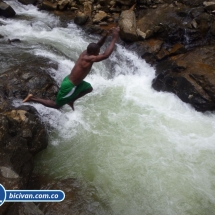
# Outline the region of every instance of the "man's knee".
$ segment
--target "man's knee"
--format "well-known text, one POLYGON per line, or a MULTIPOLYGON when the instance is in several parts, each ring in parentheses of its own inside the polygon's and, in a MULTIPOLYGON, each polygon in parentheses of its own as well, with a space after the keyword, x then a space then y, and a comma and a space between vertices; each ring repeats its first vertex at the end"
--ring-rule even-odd
POLYGON ((84 93, 85 91, 86 95, 87 93, 91 93, 93 90, 92 86, 91 88, 90 88, 86 90, 82 92, 84 93))
POLYGON ((92 86, 89 90, 89 93, 93 91, 93 90, 92 86))

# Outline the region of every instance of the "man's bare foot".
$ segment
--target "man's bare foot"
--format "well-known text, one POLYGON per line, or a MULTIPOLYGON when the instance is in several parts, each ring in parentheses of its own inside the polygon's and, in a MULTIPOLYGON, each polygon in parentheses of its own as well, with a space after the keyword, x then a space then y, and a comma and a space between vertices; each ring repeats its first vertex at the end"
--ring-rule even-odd
POLYGON ((23 103, 29 101, 33 96, 34 95, 30 94, 23 100, 23 103))

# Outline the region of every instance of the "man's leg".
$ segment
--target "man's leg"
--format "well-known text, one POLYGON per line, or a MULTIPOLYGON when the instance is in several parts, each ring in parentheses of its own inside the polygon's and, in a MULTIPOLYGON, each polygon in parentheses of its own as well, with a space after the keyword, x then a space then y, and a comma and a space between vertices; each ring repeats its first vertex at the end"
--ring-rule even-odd
POLYGON ((57 105, 56 102, 55 102, 51 100, 42 99, 37 97, 35 97, 31 94, 29 94, 23 101, 23 102, 27 102, 31 101, 39 103, 47 107, 58 109, 61 107, 57 105))
POLYGON ((74 102, 78 99, 93 91, 93 88, 92 87, 88 89, 79 93, 72 101, 67 104, 71 106, 70 107, 74 110, 74 102))

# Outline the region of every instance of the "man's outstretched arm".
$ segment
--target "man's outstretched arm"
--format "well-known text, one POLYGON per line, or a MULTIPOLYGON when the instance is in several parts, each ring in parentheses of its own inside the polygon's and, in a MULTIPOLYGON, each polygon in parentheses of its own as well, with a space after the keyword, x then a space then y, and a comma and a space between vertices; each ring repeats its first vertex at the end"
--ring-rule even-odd
POLYGON ((102 47, 106 40, 108 35, 109 35, 109 31, 107 32, 106 33, 97 43, 99 46, 100 47, 102 47))
POLYGON ((91 56, 91 61, 94 62, 98 62, 108 58, 110 56, 114 49, 115 44, 119 36, 119 30, 120 30, 118 26, 116 29, 115 27, 112 31, 112 39, 109 45, 106 49, 103 54, 99 54, 98 56, 91 56))
POLYGON ((98 62, 106 59, 110 56, 114 49, 115 44, 117 40, 119 37, 119 30, 120 30, 118 26, 117 28, 113 28, 112 33, 112 39, 110 43, 106 49, 103 54, 95 55, 93 55, 89 56, 87 60, 93 62, 98 62))

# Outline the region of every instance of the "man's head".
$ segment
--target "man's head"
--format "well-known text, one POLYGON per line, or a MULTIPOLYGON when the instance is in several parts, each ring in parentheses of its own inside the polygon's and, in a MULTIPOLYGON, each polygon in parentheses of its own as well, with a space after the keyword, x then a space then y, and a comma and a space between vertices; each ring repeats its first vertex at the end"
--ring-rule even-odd
POLYGON ((98 44, 94 43, 90 43, 87 48, 87 53, 90 55, 98 55, 100 51, 100 46, 98 44))

